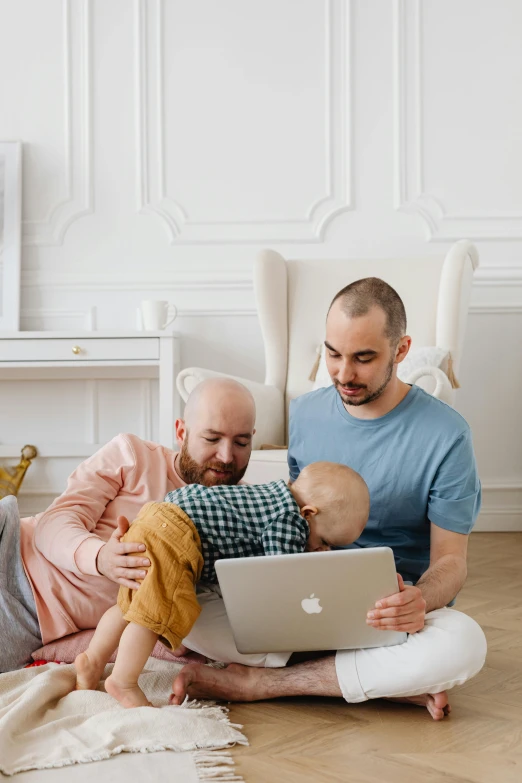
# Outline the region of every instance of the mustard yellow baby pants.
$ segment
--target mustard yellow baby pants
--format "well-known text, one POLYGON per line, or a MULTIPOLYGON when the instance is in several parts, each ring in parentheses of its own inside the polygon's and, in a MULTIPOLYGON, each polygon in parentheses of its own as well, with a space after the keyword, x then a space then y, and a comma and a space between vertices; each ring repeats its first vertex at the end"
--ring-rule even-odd
POLYGON ((126 621, 139 624, 158 634, 162 642, 172 649, 176 649, 192 628, 201 610, 196 597, 195 586, 200 577, 203 565, 200 537, 193 523, 184 511, 174 504, 152 502, 143 506, 127 533, 121 538, 123 542, 144 543, 147 551, 142 555, 148 558, 151 564, 138 590, 120 586, 117 602, 126 621))

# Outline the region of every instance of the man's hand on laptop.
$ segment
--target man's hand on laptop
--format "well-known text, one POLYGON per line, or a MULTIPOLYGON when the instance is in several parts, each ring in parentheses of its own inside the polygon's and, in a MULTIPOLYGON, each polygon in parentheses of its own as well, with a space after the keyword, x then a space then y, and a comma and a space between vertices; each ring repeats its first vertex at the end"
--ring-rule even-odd
POLYGON ((397 574, 399 586, 399 592, 377 602, 374 609, 367 614, 367 623, 373 627, 383 630, 389 630, 406 632, 412 634, 421 630, 424 626, 426 610, 426 603, 419 588, 412 585, 405 585, 401 575, 397 574))

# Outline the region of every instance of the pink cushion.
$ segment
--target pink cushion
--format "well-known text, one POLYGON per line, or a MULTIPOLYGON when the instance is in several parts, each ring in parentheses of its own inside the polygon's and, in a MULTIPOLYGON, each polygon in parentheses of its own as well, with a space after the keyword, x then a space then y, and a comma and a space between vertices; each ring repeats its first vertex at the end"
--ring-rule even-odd
MULTIPOLYGON (((81 631, 51 642, 37 650, 32 655, 33 660, 58 661, 66 663, 73 663, 77 655, 86 650, 94 633, 94 629, 81 631)), ((157 642, 152 653, 152 657, 179 663, 200 661, 205 663, 207 659, 197 653, 191 652, 183 657, 178 658, 173 655, 166 646, 159 642, 157 642)), ((110 658, 110 662, 114 662, 116 653, 110 658)))

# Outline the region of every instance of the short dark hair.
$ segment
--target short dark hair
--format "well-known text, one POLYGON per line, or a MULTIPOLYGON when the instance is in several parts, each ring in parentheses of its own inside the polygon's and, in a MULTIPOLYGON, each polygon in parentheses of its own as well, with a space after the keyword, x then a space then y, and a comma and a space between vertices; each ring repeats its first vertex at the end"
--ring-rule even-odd
POLYGON ((386 323, 385 332, 389 339, 391 344, 396 345, 406 332, 407 325, 406 314, 403 302, 397 292, 388 284, 380 278, 369 277, 355 281, 348 285, 337 293, 331 303, 330 308, 339 300, 342 312, 351 317, 359 317, 367 314, 372 307, 380 307, 386 315, 386 323))

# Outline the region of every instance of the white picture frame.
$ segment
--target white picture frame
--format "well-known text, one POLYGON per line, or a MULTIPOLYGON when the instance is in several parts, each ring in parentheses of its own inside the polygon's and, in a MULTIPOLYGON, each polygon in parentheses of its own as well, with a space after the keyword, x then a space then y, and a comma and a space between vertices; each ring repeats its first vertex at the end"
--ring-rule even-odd
POLYGON ((20 327, 20 284, 21 262, 21 217, 22 201, 21 197, 22 185, 22 144, 18 141, 0 142, 0 331, 18 331, 20 327))

